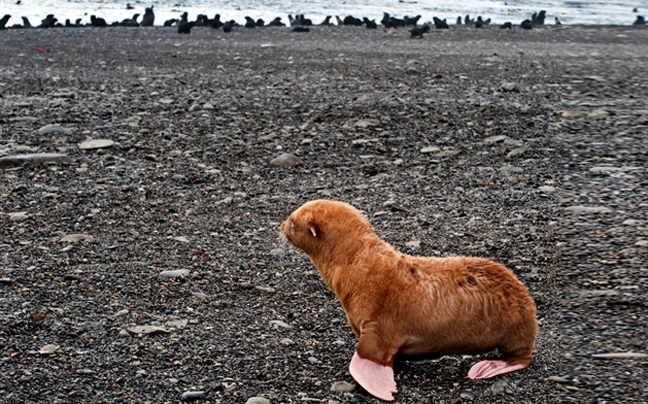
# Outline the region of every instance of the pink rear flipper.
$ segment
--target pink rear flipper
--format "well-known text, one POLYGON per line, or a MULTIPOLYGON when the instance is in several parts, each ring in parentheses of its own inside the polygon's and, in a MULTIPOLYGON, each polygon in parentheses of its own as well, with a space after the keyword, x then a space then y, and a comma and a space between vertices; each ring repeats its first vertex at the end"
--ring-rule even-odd
POLYGON ((528 367, 531 362, 531 359, 513 357, 502 360, 481 361, 472 366, 468 375, 470 379, 487 379, 497 375, 511 372, 528 367))
POLYGON ((393 401, 394 398, 392 394, 397 392, 397 387, 394 378, 393 367, 381 365, 370 360, 361 358, 356 351, 349 366, 350 372, 354 379, 369 393, 376 397, 386 401, 393 401))

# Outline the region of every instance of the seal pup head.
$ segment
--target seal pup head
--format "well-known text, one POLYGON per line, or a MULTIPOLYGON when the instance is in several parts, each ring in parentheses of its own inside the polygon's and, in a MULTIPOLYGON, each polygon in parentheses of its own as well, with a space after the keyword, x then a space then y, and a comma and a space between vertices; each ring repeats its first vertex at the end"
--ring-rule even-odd
POLYGON ((292 213, 281 225, 281 230, 290 243, 306 252, 312 258, 323 253, 340 248, 350 248, 353 243, 361 242, 363 237, 376 237, 370 223, 360 211, 348 204, 343 202, 326 200, 315 200, 306 203, 292 213), (353 234, 353 238, 348 236, 353 234))

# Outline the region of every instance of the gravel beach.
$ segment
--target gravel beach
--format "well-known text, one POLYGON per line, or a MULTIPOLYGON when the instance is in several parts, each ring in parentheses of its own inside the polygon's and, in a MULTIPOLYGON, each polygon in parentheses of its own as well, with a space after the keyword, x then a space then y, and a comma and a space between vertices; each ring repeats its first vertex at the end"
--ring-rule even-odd
POLYGON ((406 30, 313 27, 309 33, 295 33, 286 28, 236 29, 231 33, 195 27, 189 35, 178 35, 175 28, 37 29, 0 31, 0 393, 2 403, 302 403, 380 403, 355 384, 347 369, 357 341, 338 302, 307 257, 280 237, 278 226, 301 203, 320 198, 343 200, 364 211, 380 236, 401 251, 419 255, 475 255, 498 260, 516 273, 537 303, 540 329, 535 360, 530 368, 488 380, 472 381, 465 377, 478 357, 447 356, 432 361, 396 363, 397 403, 644 403, 648 401, 648 68, 648 29, 635 27, 592 27, 566 26, 524 30, 458 28, 431 32, 412 40, 406 30))

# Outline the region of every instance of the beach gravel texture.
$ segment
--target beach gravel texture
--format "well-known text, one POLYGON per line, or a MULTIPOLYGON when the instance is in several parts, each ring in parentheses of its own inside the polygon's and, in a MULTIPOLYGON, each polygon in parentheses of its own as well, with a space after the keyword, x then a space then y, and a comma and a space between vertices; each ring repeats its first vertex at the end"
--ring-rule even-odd
POLYGON ((236 29, 229 34, 207 28, 193 28, 191 35, 178 35, 173 28, 12 30, 0 31, 0 396, 3 403, 217 403, 378 402, 355 384, 347 369, 357 342, 337 301, 305 254, 281 239, 278 226, 300 204, 316 198, 342 199, 364 211, 380 236, 403 252, 424 255, 471 255, 491 258, 508 266, 526 284, 537 305, 540 330, 535 361, 529 369, 475 382, 465 378, 476 357, 448 356, 424 362, 397 362, 398 403, 646 403, 647 392, 648 178, 648 30, 630 27, 548 27, 531 31, 457 28, 409 39, 407 30, 313 27, 309 33, 292 33, 288 28, 236 29))

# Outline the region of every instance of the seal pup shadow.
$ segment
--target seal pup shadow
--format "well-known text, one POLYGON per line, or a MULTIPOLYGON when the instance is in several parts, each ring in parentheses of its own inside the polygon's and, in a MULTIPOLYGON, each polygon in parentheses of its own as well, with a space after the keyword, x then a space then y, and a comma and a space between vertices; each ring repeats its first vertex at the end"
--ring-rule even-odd
POLYGON ((498 349, 503 359, 481 361, 472 366, 468 375, 471 379, 483 379, 525 368, 531 363, 537 333, 536 308, 526 288, 509 269, 488 259, 469 257, 419 257, 402 254, 379 238, 364 215, 347 203, 325 200, 306 202, 281 224, 280 229, 290 243, 306 252, 342 305, 352 330, 360 338, 349 367, 352 377, 369 393, 383 400, 392 401, 397 390, 393 369, 395 359, 423 359, 456 354, 479 354, 498 349))

